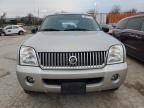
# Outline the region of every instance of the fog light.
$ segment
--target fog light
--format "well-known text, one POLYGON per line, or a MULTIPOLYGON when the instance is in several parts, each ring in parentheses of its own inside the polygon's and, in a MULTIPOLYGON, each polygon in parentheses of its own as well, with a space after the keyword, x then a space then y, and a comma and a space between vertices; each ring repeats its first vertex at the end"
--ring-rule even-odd
POLYGON ((114 74, 111 79, 113 81, 114 81, 118 80, 120 76, 118 75, 120 74, 114 74))
POLYGON ((27 82, 32 83, 34 83, 34 79, 32 77, 28 76, 26 78, 27 82))

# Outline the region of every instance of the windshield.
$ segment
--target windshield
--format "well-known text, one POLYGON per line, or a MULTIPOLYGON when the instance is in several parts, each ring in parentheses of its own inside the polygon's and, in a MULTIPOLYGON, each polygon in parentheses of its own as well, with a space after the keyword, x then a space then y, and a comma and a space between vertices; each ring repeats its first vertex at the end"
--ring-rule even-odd
POLYGON ((100 29, 99 25, 97 23, 93 18, 93 17, 86 15, 50 15, 52 16, 48 16, 43 23, 40 29, 40 31, 99 31, 100 29))

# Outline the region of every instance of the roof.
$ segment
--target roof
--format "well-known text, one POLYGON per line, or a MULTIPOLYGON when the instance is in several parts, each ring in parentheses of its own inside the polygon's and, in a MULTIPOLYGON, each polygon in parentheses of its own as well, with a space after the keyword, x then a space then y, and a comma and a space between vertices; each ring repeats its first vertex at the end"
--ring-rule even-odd
POLYGON ((124 18, 125 19, 133 18, 140 17, 144 17, 144 14, 140 14, 142 15, 136 15, 124 18))
POLYGON ((133 18, 140 17, 144 17, 144 14, 139 14, 141 15, 136 15, 127 17, 120 20, 121 21, 133 18))
POLYGON ((144 17, 144 14, 139 14, 141 15, 138 15, 127 17, 128 18, 140 17, 144 17))

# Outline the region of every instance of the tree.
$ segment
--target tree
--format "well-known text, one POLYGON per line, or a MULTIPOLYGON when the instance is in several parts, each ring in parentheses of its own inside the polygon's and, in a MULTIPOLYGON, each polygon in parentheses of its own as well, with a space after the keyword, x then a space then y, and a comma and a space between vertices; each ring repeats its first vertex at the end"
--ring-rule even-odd
POLYGON ((0 24, 3 25, 6 21, 6 17, 7 13, 4 12, 2 15, 1 17, 0 15, 0 24))
POLYGON ((128 11, 126 12, 136 13, 137 11, 137 9, 133 8, 128 11))
POLYGON ((111 11, 111 13, 120 13, 121 9, 120 6, 116 5, 114 6, 113 7, 111 11))
POLYGON ((29 13, 27 16, 30 22, 31 20, 32 22, 33 15, 34 14, 29 13))
POLYGON ((130 12, 132 12, 136 13, 137 11, 138 10, 134 8, 130 10, 132 11, 130 12))
POLYGON ((31 13, 30 12, 27 16, 27 22, 26 23, 30 25, 34 23, 34 15, 31 13))

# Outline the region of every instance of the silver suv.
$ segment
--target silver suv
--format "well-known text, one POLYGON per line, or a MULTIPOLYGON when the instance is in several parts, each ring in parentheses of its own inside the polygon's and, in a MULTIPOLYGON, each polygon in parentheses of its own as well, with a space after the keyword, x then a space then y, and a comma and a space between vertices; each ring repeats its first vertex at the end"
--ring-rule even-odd
POLYGON ((126 53, 124 45, 120 42, 114 38, 107 34, 103 32, 96 21, 90 16, 83 14, 57 14, 55 15, 50 15, 45 19, 38 32, 33 36, 27 40, 20 46, 18 54, 17 75, 19 81, 22 87, 26 93, 37 92, 49 92, 69 94, 70 93, 82 93, 99 91, 106 90, 117 90, 124 81, 126 77, 127 72, 126 53))

